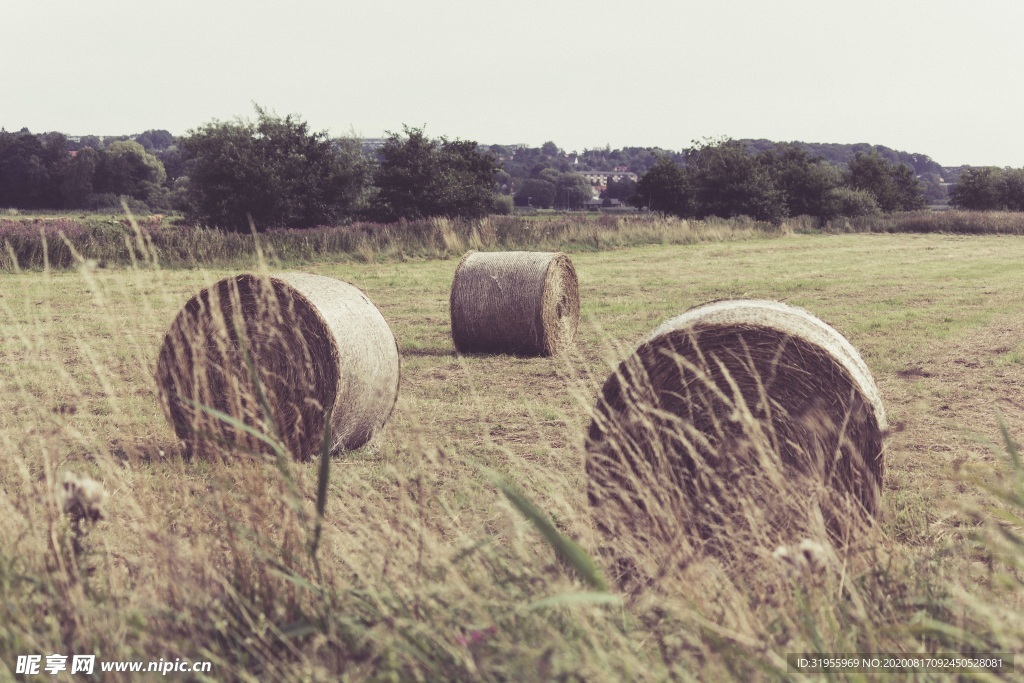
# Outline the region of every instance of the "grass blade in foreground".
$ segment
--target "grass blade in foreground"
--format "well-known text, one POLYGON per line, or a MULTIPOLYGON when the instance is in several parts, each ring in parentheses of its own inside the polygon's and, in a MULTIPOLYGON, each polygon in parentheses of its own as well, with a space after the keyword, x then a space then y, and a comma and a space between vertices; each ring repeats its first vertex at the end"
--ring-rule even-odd
POLYGON ((331 424, 333 408, 329 408, 325 417, 325 423, 320 452, 320 460, 318 470, 316 507, 317 515, 312 539, 310 543, 310 555, 315 560, 321 537, 326 505, 330 472, 331 449, 332 435, 331 424))
POLYGON ((278 457, 284 457, 284 447, 276 437, 276 435, 268 435, 254 428, 240 420, 224 412, 196 401, 180 394, 174 394, 178 399, 195 408, 200 410, 237 429, 269 445, 278 457))
POLYGON ((591 587, 598 591, 608 592, 607 585, 593 561, 585 551, 575 542, 557 530, 546 514, 538 508, 520 491, 495 473, 490 471, 489 475, 499 489, 520 513, 533 524, 561 558, 570 564, 591 587))

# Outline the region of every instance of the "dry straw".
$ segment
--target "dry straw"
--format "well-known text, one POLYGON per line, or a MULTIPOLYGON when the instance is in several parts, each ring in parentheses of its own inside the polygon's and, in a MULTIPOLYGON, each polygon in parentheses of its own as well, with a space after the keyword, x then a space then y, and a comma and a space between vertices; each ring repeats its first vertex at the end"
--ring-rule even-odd
POLYGON ((875 513, 884 470, 883 439, 888 424, 873 377, 854 347, 836 330, 803 309, 773 301, 731 300, 698 306, 658 327, 605 382, 587 437, 589 493, 599 526, 615 536, 630 534, 675 545, 714 547, 742 538, 770 547, 807 531, 806 520, 813 518, 834 537, 850 535, 849 519, 875 513))
POLYGON ((399 383, 399 356, 395 338, 380 312, 358 288, 336 279, 301 273, 289 273, 263 277, 247 274, 225 278, 196 295, 185 305, 168 331, 158 360, 157 381, 164 408, 177 434, 196 453, 226 455, 238 450, 267 450, 260 440, 195 404, 210 407, 265 433, 274 433, 296 458, 305 459, 320 451, 328 410, 331 416, 332 451, 354 449, 364 444, 387 422, 397 398, 399 383), (259 381, 253 381, 253 368, 259 381))
POLYGON ((510 353, 522 355, 552 355, 562 352, 574 343, 579 321, 579 296, 576 272, 568 256, 562 253, 530 252, 470 252, 463 257, 455 272, 450 298, 452 337, 457 350, 464 353, 510 353))

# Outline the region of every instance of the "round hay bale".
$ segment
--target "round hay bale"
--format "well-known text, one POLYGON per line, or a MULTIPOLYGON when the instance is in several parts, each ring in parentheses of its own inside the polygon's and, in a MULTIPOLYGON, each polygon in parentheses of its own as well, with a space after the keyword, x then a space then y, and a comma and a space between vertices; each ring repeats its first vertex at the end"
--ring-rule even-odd
POLYGON ((264 432, 271 428, 297 459, 307 459, 320 451, 328 412, 331 417, 331 451, 355 449, 367 442, 388 420, 398 396, 400 364, 396 340, 379 310, 358 288, 337 279, 302 273, 288 273, 264 277, 248 274, 224 278, 190 299, 168 330, 158 359, 156 379, 164 409, 177 434, 195 454, 230 454, 233 450, 267 451, 267 446, 257 438, 196 406, 198 402, 264 432), (272 417, 272 426, 267 425, 261 389, 272 417), (252 366, 259 381, 254 382, 252 366))
POLYGON ((805 310, 779 302, 756 300, 724 300, 696 307, 658 327, 605 382, 586 438, 589 494, 599 526, 613 535, 635 532, 640 525, 649 538, 677 543, 680 537, 698 537, 697 545, 720 542, 737 524, 748 530, 756 524, 781 533, 809 509, 802 499, 813 499, 833 537, 846 518, 876 513, 884 469, 883 441, 888 425, 877 387, 863 359, 840 333, 805 310))
POLYGON ((507 353, 521 355, 553 355, 563 351, 574 343, 579 321, 579 300, 577 276, 571 260, 563 253, 529 252, 470 252, 463 257, 455 272, 450 297, 452 336, 456 349, 463 353, 507 353))

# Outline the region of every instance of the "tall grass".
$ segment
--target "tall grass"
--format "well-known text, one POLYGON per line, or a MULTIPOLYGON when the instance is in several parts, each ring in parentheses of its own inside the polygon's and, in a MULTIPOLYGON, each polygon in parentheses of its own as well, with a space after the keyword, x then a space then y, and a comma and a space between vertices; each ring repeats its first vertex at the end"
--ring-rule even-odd
MULTIPOLYGON (((494 216, 472 221, 441 218, 388 224, 367 223, 299 229, 270 230, 259 235, 260 244, 272 261, 292 263, 342 258, 361 262, 461 256, 466 249, 493 250, 532 249, 600 250, 647 244, 688 244, 697 242, 743 239, 783 234, 776 227, 744 218, 691 221, 659 216, 593 216, 581 215, 542 221, 512 216, 494 216)), ((167 223, 158 217, 138 221, 136 235, 130 217, 105 219, 39 218, 22 220, 0 219, 0 269, 41 269, 47 261, 51 268, 72 268, 78 256, 105 265, 130 265, 142 239, 158 263, 164 267, 229 265, 250 259, 255 250, 254 235, 167 223)))
MULTIPOLYGON (((474 464, 479 457, 505 447, 481 433, 491 452, 468 442, 455 450, 418 439, 411 414, 390 447, 312 463, 242 454, 224 461, 188 461, 155 430, 151 449, 125 454, 116 445, 118 437, 77 416, 74 407, 101 404, 112 413, 130 412, 153 380, 144 358, 120 359, 117 346, 146 345, 112 315, 102 333, 88 332, 44 300, 15 309, 13 284, 2 299, 0 390, 13 409, 0 411, 0 659, 10 675, 18 654, 96 654, 103 660, 189 659, 214 661, 213 680, 283 681, 622 681, 787 679, 786 652, 1022 651, 1023 642, 1020 523, 1024 513, 1020 459, 1008 435, 1003 456, 1011 480, 982 482, 1000 496, 1001 508, 979 507, 977 534, 934 548, 913 549, 893 543, 879 526, 863 529, 857 543, 839 544, 825 531, 799 482, 770 469, 744 471, 749 487, 714 529, 718 553, 676 553, 690 529, 672 517, 660 519, 666 534, 654 544, 626 535, 609 538, 599 531, 566 472, 582 466, 582 456, 554 469, 509 452, 516 465, 496 478, 474 464), (81 514, 64 497, 63 474, 70 471, 99 480, 109 495, 100 519, 81 514), (649 581, 604 593, 604 576, 620 579, 623 556, 645 569, 649 581), (799 521, 782 534, 764 518, 772 509, 794 514, 799 521)), ((153 307, 171 275, 158 267, 151 250, 137 248, 122 291, 97 276, 94 267, 82 262, 83 307, 116 309, 134 305, 138 316, 156 316, 153 307)), ((746 466, 773 467, 781 460, 754 423, 744 425, 746 466)), ((586 372, 568 362, 563 370, 547 364, 537 372, 563 374, 589 410, 597 388, 586 372)), ((441 223, 430 230, 434 240, 485 240, 441 223)), ((711 472, 709 488, 727 492, 737 472, 711 472)), ((672 492, 652 490, 644 507, 649 510, 672 492)), ((468 374, 469 360, 452 360, 468 374)), ((489 391, 485 376, 475 391, 489 391)))
POLYGON ((988 211, 965 211, 961 210, 933 211, 924 210, 920 211, 894 213, 831 221, 825 229, 841 232, 898 232, 921 233, 985 234, 1008 234, 1019 235, 1024 234, 1024 212, 988 211))

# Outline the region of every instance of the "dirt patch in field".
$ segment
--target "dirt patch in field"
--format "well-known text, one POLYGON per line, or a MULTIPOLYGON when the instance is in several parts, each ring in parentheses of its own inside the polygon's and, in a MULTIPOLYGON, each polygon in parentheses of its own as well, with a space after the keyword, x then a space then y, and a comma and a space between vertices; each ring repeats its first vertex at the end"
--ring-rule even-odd
POLYGON ((945 526, 957 523, 962 507, 977 495, 979 479, 989 479, 991 471, 1006 472, 1010 471, 999 427, 1000 414, 1017 443, 1024 439, 1024 362, 1011 354, 1024 338, 1024 318, 1008 316, 997 319, 959 340, 936 342, 920 349, 915 365, 877 378, 893 423, 888 449, 889 474, 883 499, 887 499, 889 515, 905 516, 911 491, 928 522, 929 530, 922 530, 921 541, 943 531, 945 526))

